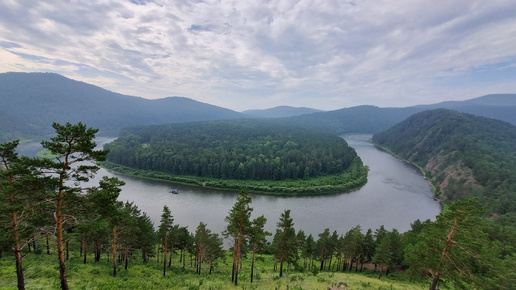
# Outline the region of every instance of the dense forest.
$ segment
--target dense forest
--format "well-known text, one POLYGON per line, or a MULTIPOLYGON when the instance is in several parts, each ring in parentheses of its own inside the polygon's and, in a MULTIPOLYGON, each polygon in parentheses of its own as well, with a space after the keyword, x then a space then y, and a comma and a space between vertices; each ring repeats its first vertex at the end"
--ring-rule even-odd
MULTIPOLYGON (((367 173, 355 151, 341 138, 330 132, 306 130, 279 125, 269 120, 242 120, 199 122, 125 128, 121 131, 118 139, 106 146, 110 152, 107 161, 140 170, 162 172, 175 175, 231 180, 275 181, 294 180, 304 181, 327 176, 339 175, 353 170, 362 184, 367 173)), ((267 191, 275 191, 270 187, 267 191)), ((311 190, 307 187, 303 191, 311 190)))
POLYGON ((487 214, 503 224, 514 225, 516 221, 516 126, 502 121, 443 109, 437 109, 416 114, 388 130, 374 135, 373 139, 375 143, 387 149, 400 157, 416 164, 425 170, 429 178, 435 185, 439 199, 445 203, 460 200, 467 197, 478 197, 481 202, 487 206, 487 214))
MULTIPOLYGON (((430 284, 430 289, 441 287, 495 289, 508 289, 516 283, 514 274, 516 233, 512 227, 506 227, 481 218, 484 208, 477 199, 465 199, 449 205, 434 221, 414 221, 411 230, 405 233, 383 228, 365 230, 357 226, 345 233, 339 233, 321 225, 321 232, 315 237, 295 228, 295 223, 287 209, 281 214, 275 234, 264 231, 266 216, 252 217, 252 201, 246 190, 241 190, 225 220, 226 228, 222 234, 212 232, 202 221, 194 231, 174 224, 174 213, 164 206, 159 224, 155 225, 134 203, 117 201, 124 183, 116 178, 102 178, 97 185, 83 186, 98 168, 95 162, 105 160, 107 150, 95 150, 93 139, 97 131, 80 123, 76 125, 53 123, 57 136, 41 143, 54 157, 50 159, 19 157, 16 153, 17 141, 0 144, 0 223, 0 281, 8 288, 116 288, 227 288, 230 283, 247 287, 280 288, 283 282, 303 290, 304 281, 327 272, 334 274, 356 272, 375 273, 380 280, 394 272, 404 273, 405 279, 430 284), (56 255, 54 267, 50 266, 45 256, 56 255), (231 241, 231 249, 225 250, 222 246, 223 239, 231 241), (198 278, 191 278, 188 273, 195 273, 198 278), (99 279, 87 280, 92 275, 99 279), (111 278, 105 277, 109 271, 111 278)), ((409 287, 420 288, 412 281, 409 287)), ((316 278, 324 283, 329 280, 316 278)))

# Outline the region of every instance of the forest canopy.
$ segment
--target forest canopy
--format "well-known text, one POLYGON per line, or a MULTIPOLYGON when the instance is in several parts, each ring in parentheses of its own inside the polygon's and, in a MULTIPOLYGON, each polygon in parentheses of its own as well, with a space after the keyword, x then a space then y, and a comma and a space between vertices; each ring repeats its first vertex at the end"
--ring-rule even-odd
POLYGON ((477 197, 487 208, 487 213, 503 224, 516 224, 516 126, 502 121, 443 109, 437 109, 416 114, 386 131, 374 135, 373 139, 375 143, 391 151, 395 154, 418 165, 424 169, 438 190, 440 200, 447 203, 470 197, 477 197))
POLYGON ((363 169, 363 165, 353 148, 349 147, 346 141, 333 133, 309 130, 280 125, 264 120, 242 120, 231 121, 215 121, 135 127, 127 128, 121 131, 118 139, 106 146, 110 151, 107 159, 109 162, 141 170, 162 172, 176 175, 223 179, 264 181, 303 180, 345 173, 358 165, 359 170, 363 169))

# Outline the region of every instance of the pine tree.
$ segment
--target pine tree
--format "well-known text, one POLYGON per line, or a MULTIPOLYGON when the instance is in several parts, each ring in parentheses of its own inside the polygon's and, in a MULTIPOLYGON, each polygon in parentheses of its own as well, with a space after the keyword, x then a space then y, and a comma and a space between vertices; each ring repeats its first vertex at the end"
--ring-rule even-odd
MULTIPOLYGON (((54 216, 56 228, 59 264, 61 287, 63 289, 68 289, 68 283, 66 273, 63 228, 68 221, 73 221, 73 208, 81 203, 82 199, 80 197, 84 190, 80 185, 81 182, 86 182, 100 168, 93 162, 104 160, 107 153, 105 150, 94 150, 96 145, 93 140, 98 129, 87 128, 85 124, 79 123, 75 125, 68 123, 62 125, 54 122, 53 127, 58 135, 49 141, 42 141, 41 143, 44 148, 50 151, 52 155, 57 156, 54 160, 46 162, 44 166, 45 172, 52 175, 56 181, 56 188, 50 199, 54 206, 54 216)), ((70 225, 71 228, 77 225, 70 225)))
POLYGON ((263 230, 266 223, 267 219, 262 215, 252 221, 252 225, 250 237, 250 242, 253 248, 252 256, 251 271, 251 283, 253 282, 254 266, 255 256, 256 252, 264 246, 266 242, 266 237, 272 234, 270 232, 263 230))
POLYGON ((250 216, 253 209, 250 207, 251 199, 248 194, 247 190, 241 190, 236 201, 225 220, 227 222, 227 226, 224 232, 224 237, 231 237, 234 239, 233 254, 232 282, 236 285, 238 285, 238 279, 240 256, 241 258, 242 245, 247 238, 251 230, 250 216))
POLYGON ((13 141, 4 144, 0 144, 0 219, 8 218, 9 220, 2 221, 0 224, 10 226, 2 227, 5 236, 6 242, 14 251, 16 265, 17 283, 18 289, 25 289, 21 250, 32 241, 36 239, 36 227, 41 225, 43 228, 48 225, 39 223, 47 220, 39 214, 45 212, 42 208, 41 198, 45 192, 49 187, 50 178, 42 176, 37 166, 37 160, 35 159, 24 157, 19 158, 15 151, 18 145, 19 141, 13 141))
POLYGON ((275 256, 279 258, 280 262, 280 271, 279 276, 282 277, 283 273, 283 266, 284 262, 291 263, 295 263, 297 260, 297 249, 296 232, 295 232, 293 220, 290 216, 290 210, 285 210, 281 215, 277 226, 275 250, 275 256))
POLYGON ((173 219, 170 209, 166 205, 163 207, 163 211, 161 216, 160 225, 158 229, 158 234, 162 240, 163 250, 164 251, 163 256, 163 276, 164 278, 166 274, 167 260, 167 255, 168 241, 169 235, 172 229, 173 219))
POLYGON ((486 233, 482 230, 482 221, 479 215, 483 213, 483 206, 475 199, 466 199, 453 204, 439 215, 436 221, 425 225, 415 245, 407 250, 406 260, 410 267, 410 272, 419 275, 431 275, 432 281, 429 290, 436 289, 439 282, 444 276, 460 288, 466 283, 472 285, 478 282, 480 275, 475 275, 475 271, 486 266, 481 264, 486 258, 483 254, 489 252, 487 249, 491 244, 486 233))

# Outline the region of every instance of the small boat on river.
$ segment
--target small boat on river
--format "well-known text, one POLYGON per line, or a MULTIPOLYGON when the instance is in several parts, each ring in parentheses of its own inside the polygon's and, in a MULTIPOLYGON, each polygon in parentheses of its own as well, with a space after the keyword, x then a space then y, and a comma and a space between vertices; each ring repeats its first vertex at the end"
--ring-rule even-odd
POLYGON ((179 194, 179 190, 175 189, 172 189, 170 192, 170 193, 175 194, 179 194))

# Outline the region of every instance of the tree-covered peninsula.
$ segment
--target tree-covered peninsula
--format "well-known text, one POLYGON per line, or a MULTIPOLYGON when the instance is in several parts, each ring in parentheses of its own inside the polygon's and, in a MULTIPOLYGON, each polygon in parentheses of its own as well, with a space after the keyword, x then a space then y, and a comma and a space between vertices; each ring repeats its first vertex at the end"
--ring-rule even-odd
POLYGON ((295 128, 264 120, 215 121, 132 127, 121 131, 118 139, 106 146, 110 150, 105 166, 113 170, 145 177, 161 179, 204 186, 239 190, 243 187, 256 192, 290 194, 316 194, 348 191, 362 186, 367 180, 367 170, 353 148, 349 147, 343 139, 333 133, 295 128))
POLYGON ((511 225, 516 224, 516 126, 502 121, 443 109, 437 109, 416 114, 386 131, 374 135, 373 139, 375 143, 392 152, 400 157, 416 164, 422 168, 436 189, 437 198, 446 204, 470 197, 477 197, 486 207, 488 216, 496 219, 500 224, 511 225))

